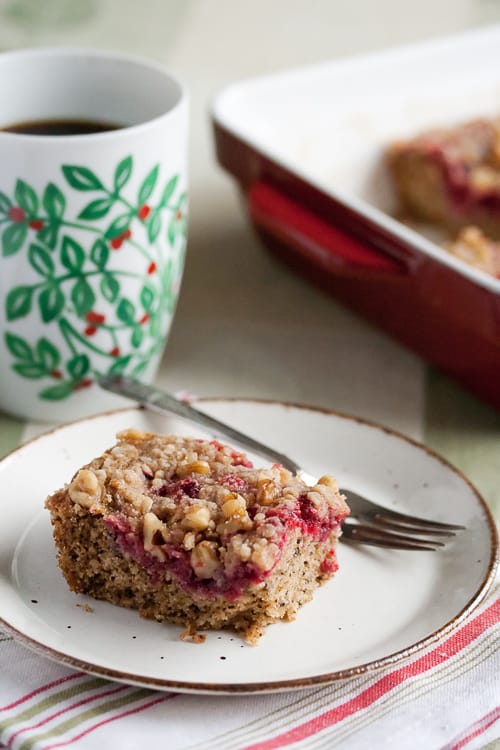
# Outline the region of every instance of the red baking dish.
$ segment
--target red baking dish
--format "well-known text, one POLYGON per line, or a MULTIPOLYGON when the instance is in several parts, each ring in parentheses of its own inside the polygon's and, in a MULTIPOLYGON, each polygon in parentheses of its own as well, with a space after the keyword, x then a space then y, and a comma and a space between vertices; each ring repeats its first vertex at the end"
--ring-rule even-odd
POLYGON ((387 146, 397 138, 411 137, 428 128, 459 123, 475 117, 500 115, 500 26, 475 31, 468 34, 349 60, 336 61, 236 83, 223 90, 215 99, 212 112, 217 156, 221 165, 236 178, 243 191, 250 219, 267 246, 287 263, 460 382, 500 409, 500 281, 450 255, 431 239, 392 218, 395 202, 382 157, 387 146))

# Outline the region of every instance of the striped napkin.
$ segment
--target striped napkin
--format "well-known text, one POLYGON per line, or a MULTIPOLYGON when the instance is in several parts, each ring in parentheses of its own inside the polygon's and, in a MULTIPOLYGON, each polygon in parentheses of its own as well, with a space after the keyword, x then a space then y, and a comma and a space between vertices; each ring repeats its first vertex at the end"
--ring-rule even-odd
POLYGON ((380 748, 457 750, 461 748, 481 748, 500 736, 500 656, 499 651, 500 579, 493 590, 467 621, 446 637, 406 661, 376 673, 338 682, 326 687, 281 694, 239 697, 183 695, 133 687, 77 672, 37 656, 0 631, 0 742, 14 750, 50 750, 70 746, 82 750, 110 747, 135 750, 147 741, 149 747, 163 747, 169 750, 269 750, 287 748, 315 750, 345 747, 354 750, 376 750, 380 748))

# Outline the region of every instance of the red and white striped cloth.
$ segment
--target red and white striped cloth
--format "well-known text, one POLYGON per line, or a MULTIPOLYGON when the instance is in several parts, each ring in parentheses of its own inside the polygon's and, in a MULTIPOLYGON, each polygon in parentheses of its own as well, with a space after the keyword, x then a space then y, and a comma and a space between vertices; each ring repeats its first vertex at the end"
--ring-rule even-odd
POLYGON ((116 683, 67 669, 33 654, 0 632, 0 742, 13 750, 53 750, 69 746, 84 750, 108 747, 135 750, 147 741, 149 747, 164 747, 170 750, 273 750, 279 748, 308 750, 397 748, 401 750, 452 750, 480 748, 500 737, 500 582, 469 620, 443 640, 385 671, 339 682, 327 687, 282 694, 240 697, 196 696, 159 692, 116 683))

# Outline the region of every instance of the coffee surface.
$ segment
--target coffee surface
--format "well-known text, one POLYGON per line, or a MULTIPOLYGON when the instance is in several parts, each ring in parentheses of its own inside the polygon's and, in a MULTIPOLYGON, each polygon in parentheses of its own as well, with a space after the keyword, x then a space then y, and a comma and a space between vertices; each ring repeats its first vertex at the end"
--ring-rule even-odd
POLYGON ((120 129, 125 126, 115 123, 95 120, 75 119, 50 119, 27 121, 15 123, 1 128, 2 131, 20 134, 29 135, 65 136, 72 135, 83 135, 109 131, 120 129))

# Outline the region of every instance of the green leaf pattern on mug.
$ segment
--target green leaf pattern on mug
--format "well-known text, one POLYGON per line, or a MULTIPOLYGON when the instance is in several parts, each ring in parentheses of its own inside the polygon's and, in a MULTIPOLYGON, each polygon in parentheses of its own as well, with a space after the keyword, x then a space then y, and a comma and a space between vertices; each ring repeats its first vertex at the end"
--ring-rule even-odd
POLYGON ((121 214, 113 221, 106 231, 104 235, 105 239, 111 240, 118 238, 128 230, 132 219, 132 212, 129 212, 121 214))
POLYGON ((89 169, 85 167, 70 165, 64 165, 62 168, 63 173, 69 185, 77 190, 85 191, 92 190, 104 190, 104 186, 96 175, 89 169))
POLYGON ((139 190, 138 198, 138 202, 139 206, 143 205, 147 201, 151 194, 154 189, 158 176, 158 165, 156 165, 150 172, 144 180, 139 190))
POLYGON ((52 276, 55 271, 55 264, 50 254, 43 246, 33 243, 29 247, 28 254, 28 258, 31 265, 36 272, 43 276, 48 277, 52 276))
POLYGON ((52 219, 60 219, 64 213, 66 205, 66 200, 64 195, 60 189, 53 183, 49 183, 44 192, 42 201, 44 210, 46 211, 48 217, 52 219))
POLYGON ((18 179, 15 188, 14 197, 17 204, 30 218, 36 216, 38 208, 38 197, 35 192, 27 183, 20 179, 18 179))
POLYGON ((31 287, 27 286, 17 286, 10 290, 6 299, 6 316, 8 321, 12 321, 25 316, 29 314, 31 310, 33 294, 35 290, 31 287))
POLYGON ((126 184, 131 176, 132 170, 132 157, 128 156, 121 161, 118 165, 115 171, 114 180, 114 188, 117 195, 126 184))
POLYGON ((12 205, 11 201, 10 200, 4 193, 0 192, 0 215, 4 216, 8 215, 10 209, 12 205))
POLYGON ((27 225, 17 223, 16 224, 12 224, 5 229, 2 235, 2 254, 5 256, 10 256, 16 254, 22 247, 25 241, 27 234, 27 225))
POLYGON ((61 171, 67 187, 49 182, 40 194, 23 179, 16 180, 12 197, 0 191, 0 247, 4 262, 24 251, 33 281, 13 286, 5 297, 5 316, 12 329, 5 332, 4 339, 12 370, 22 378, 41 381, 40 398, 49 401, 59 401, 92 384, 101 373, 126 373, 138 378, 162 348, 162 333, 175 305, 177 282, 184 255, 187 220, 187 195, 178 192, 179 176, 174 175, 163 181, 159 164, 153 165, 133 190, 129 188, 134 169, 133 156, 127 155, 115 166, 110 186, 89 168, 77 165, 64 165, 61 171), (46 335, 33 342, 24 337, 22 324, 33 315, 46 326, 46 335), (67 189, 89 196, 75 217, 67 216, 67 189), (131 271, 128 264, 120 269, 115 251, 132 254, 142 262, 143 272, 131 271), (135 279, 136 298, 131 298, 130 278, 135 279))
POLYGON ((116 302, 120 292, 120 284, 117 278, 114 274, 108 272, 103 274, 100 284, 100 290, 104 297, 108 302, 112 303, 116 302))
POLYGON ((78 214, 78 219, 93 220, 101 218, 107 215, 114 204, 114 200, 111 196, 106 198, 93 200, 78 214))

